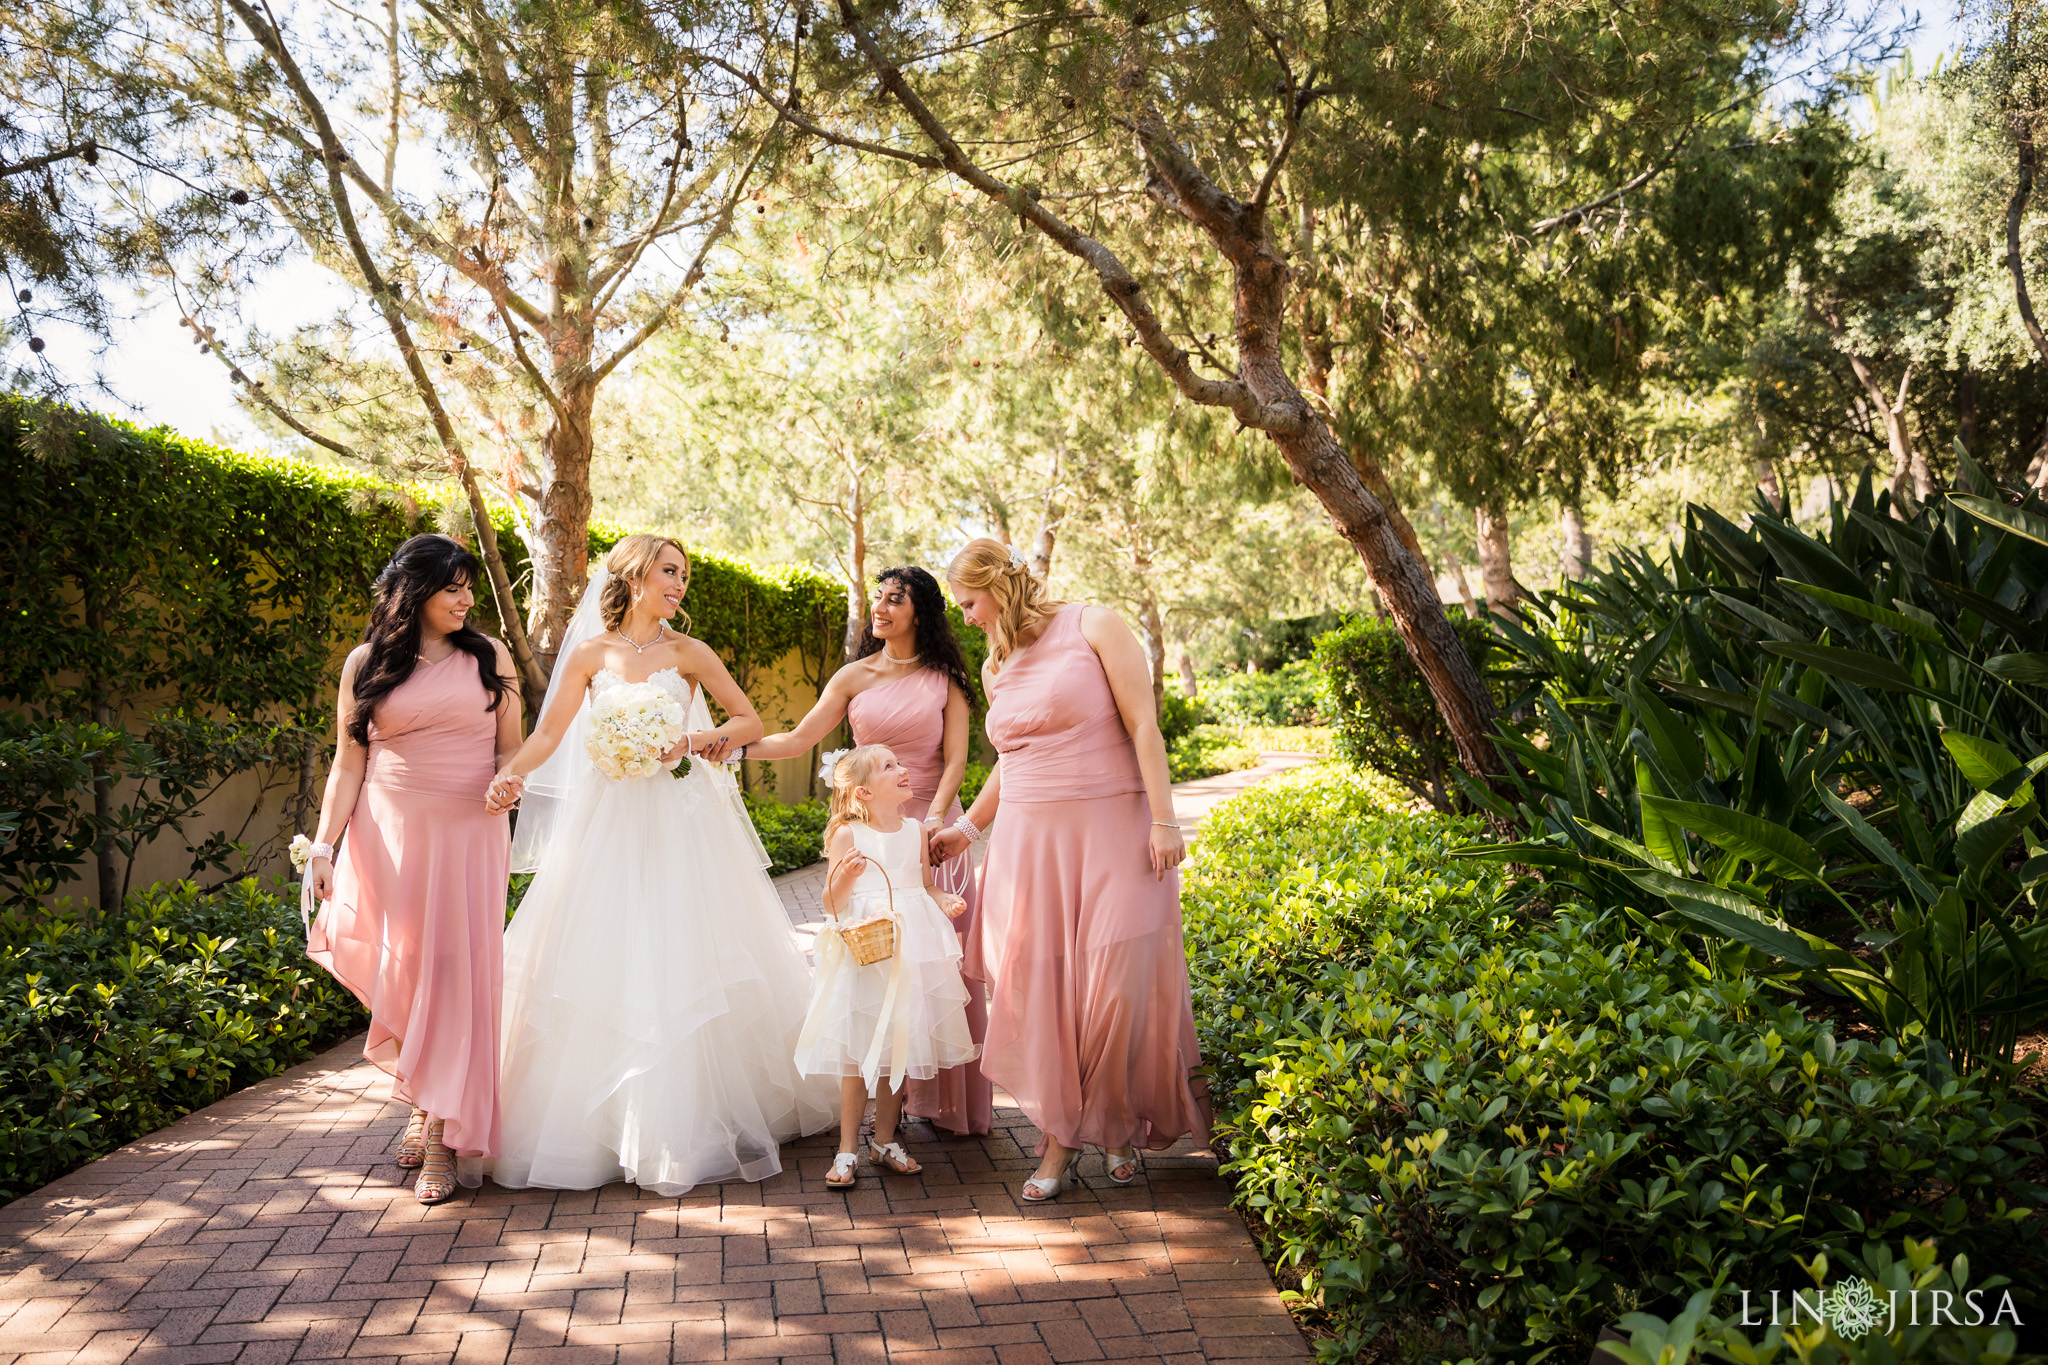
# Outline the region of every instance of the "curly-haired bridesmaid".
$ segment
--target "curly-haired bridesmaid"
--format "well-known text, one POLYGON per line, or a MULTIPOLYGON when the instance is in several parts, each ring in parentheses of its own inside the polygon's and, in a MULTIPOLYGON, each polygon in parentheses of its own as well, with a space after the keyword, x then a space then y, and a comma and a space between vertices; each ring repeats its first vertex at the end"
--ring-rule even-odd
POLYGON ((1200 1064, 1184 953, 1177 870, 1186 849, 1173 809, 1168 766, 1142 647, 1122 618, 1105 608, 1051 600, 1020 558, 997 540, 970 541, 948 568, 949 587, 967 622, 989 634, 986 729, 1000 760, 966 818, 932 839, 932 856, 953 856, 994 821, 983 875, 981 912, 968 936, 966 972, 991 984, 982 1069, 1044 1133, 1040 1168, 1021 1190, 1027 1203, 1054 1199, 1070 1182, 1085 1145, 1104 1148, 1108 1180, 1128 1185, 1140 1170, 1139 1149, 1163 1150, 1188 1133, 1207 1144, 1210 1118, 1206 1087, 1193 1073, 1200 1064))

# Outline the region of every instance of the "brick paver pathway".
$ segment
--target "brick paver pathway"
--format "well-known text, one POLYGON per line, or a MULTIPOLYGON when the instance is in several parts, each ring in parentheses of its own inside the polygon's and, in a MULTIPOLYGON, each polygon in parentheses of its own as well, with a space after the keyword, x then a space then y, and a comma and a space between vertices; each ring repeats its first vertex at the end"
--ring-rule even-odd
MULTIPOLYGON (((762 1184, 732 1183, 664 1199, 621 1184, 586 1193, 484 1189, 423 1210, 389 1157, 406 1116, 354 1039, 290 1073, 230 1097, 0 1210, 0 1365, 92 1365, 309 1360, 514 1365, 730 1360, 1028 1365, 1081 1361, 1194 1362, 1308 1355, 1206 1153, 1152 1154, 1134 1186, 1109 1186, 1097 1155, 1084 1162, 1085 1185, 1047 1206, 1021 1206, 1014 1191, 1034 1167, 1035 1129, 1012 1107, 1001 1107, 990 1138, 947 1139, 920 1125, 904 1130, 922 1176, 863 1176, 850 1195, 822 1183, 837 1141, 829 1134, 785 1148, 785 1173, 762 1184)), ((800 937, 808 912, 803 872, 780 885, 800 937)))

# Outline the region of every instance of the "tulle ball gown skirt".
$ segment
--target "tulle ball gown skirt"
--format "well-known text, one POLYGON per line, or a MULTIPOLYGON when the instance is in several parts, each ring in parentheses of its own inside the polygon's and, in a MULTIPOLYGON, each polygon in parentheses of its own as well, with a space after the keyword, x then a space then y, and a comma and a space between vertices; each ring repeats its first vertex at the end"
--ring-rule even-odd
POLYGON ((731 780, 701 764, 688 776, 620 781, 591 778, 572 796, 507 934, 500 1155, 489 1174, 504 1186, 588 1189, 623 1179, 664 1195, 731 1179, 759 1180, 780 1172, 779 1144, 836 1122, 837 1083, 800 1077, 793 1058, 810 991, 809 972, 736 803, 717 784, 731 780))

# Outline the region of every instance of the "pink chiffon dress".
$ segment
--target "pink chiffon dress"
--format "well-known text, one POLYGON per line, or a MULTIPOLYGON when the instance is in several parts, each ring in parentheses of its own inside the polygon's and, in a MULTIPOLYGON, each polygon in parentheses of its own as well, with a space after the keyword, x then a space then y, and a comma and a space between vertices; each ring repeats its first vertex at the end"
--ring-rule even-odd
POLYGON ((1082 634, 1083 604, 1064 607, 1035 641, 1010 655, 991 685, 987 732, 1000 755, 1000 802, 984 866, 980 913, 969 935, 966 971, 990 983, 989 1017, 981 1069, 1043 1132, 1066 1147, 1165 1149, 1187 1134, 1208 1145, 1210 1110, 1192 1013, 1176 872, 1156 880, 1148 852, 1152 817, 1132 744, 1099 659, 1082 634))
MULTIPOLYGON (((460 1159, 495 1156, 499 1139, 499 1026, 503 981, 503 938, 509 862, 509 818, 485 813, 485 793, 494 775, 497 724, 473 656, 459 649, 438 662, 422 664, 378 704, 372 718, 364 781, 337 852, 334 893, 310 928, 308 954, 361 1000, 372 1016, 363 1055, 394 1078, 393 1097, 445 1120, 444 1140, 460 1159)), ((480 1178, 473 1161, 459 1161, 457 1174, 467 1185, 480 1178)), ((516 694, 499 703, 517 706, 516 694)))
MULTIPOLYGON (((890 748, 909 771, 914 792, 904 814, 919 821, 928 815, 943 769, 944 714, 949 692, 949 679, 937 669, 925 669, 855 695, 848 704, 848 718, 855 745, 880 744, 890 748)), ((944 1070, 930 1080, 907 1080, 906 1112, 958 1135, 988 1134, 993 1126, 993 1089, 976 1060, 944 1070)), ((976 920, 980 895, 970 855, 964 852, 936 868, 935 883, 942 890, 962 896, 968 908, 951 926, 965 937, 976 920)), ((968 995, 966 1013, 971 1039, 983 1043, 988 1023, 983 984, 962 969, 968 995)), ((941 814, 949 824, 963 812, 957 799, 941 814)))

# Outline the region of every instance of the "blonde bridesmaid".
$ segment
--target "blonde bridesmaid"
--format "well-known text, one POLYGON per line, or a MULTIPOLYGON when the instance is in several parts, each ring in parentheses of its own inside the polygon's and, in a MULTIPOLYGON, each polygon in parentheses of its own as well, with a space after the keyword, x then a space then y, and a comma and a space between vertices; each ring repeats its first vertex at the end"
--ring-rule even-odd
POLYGON ((477 1159, 495 1156, 498 1140, 498 1040, 510 822, 486 811, 485 797, 500 761, 519 748, 522 704, 507 648, 467 624, 480 563, 446 535, 420 535, 405 542, 373 584, 375 601, 365 638, 344 663, 338 699, 338 742, 305 879, 314 898, 325 903, 309 930, 308 953, 360 999, 371 1015, 364 1056, 393 1076, 393 1094, 414 1108, 396 1157, 398 1166, 419 1169, 414 1192, 423 1205, 446 1202, 460 1183, 478 1184, 477 1159))
MULTIPOLYGON (((746 746, 745 756, 760 759, 796 758, 820 742, 844 719, 850 724, 855 746, 880 745, 891 749, 909 770, 914 796, 906 810, 933 830, 960 818, 957 796, 968 761, 971 681, 936 579, 922 568, 900 567, 882 572, 855 662, 835 673, 811 712, 792 730, 746 746)), ((944 1070, 930 1080, 908 1080, 905 1111, 958 1135, 986 1134, 992 1129, 993 1090, 976 1061, 944 1070)), ((963 850, 938 865, 934 879, 940 891, 962 897, 968 909, 952 924, 963 936, 971 930, 980 898, 971 860, 963 850)), ((982 983, 967 977, 969 1035, 979 1044, 988 1021, 982 983)))
POLYGON ((1178 870, 1186 849, 1172 807, 1168 766, 1143 650, 1123 619, 1103 608, 1052 601, 1018 555, 996 540, 970 541, 948 568, 949 587, 967 622, 988 633, 986 730, 1001 759, 967 816, 933 839, 933 857, 956 854, 989 829, 980 914, 967 940, 967 970, 991 984, 982 1069, 1044 1133, 1040 1167, 1021 1189, 1027 1203, 1054 1199, 1071 1184, 1084 1147, 1100 1146, 1110 1182, 1129 1185, 1140 1169, 1139 1150, 1162 1150, 1188 1134, 1206 1146, 1210 1119, 1206 1088, 1193 1073, 1200 1064, 1183 946, 1178 870))

